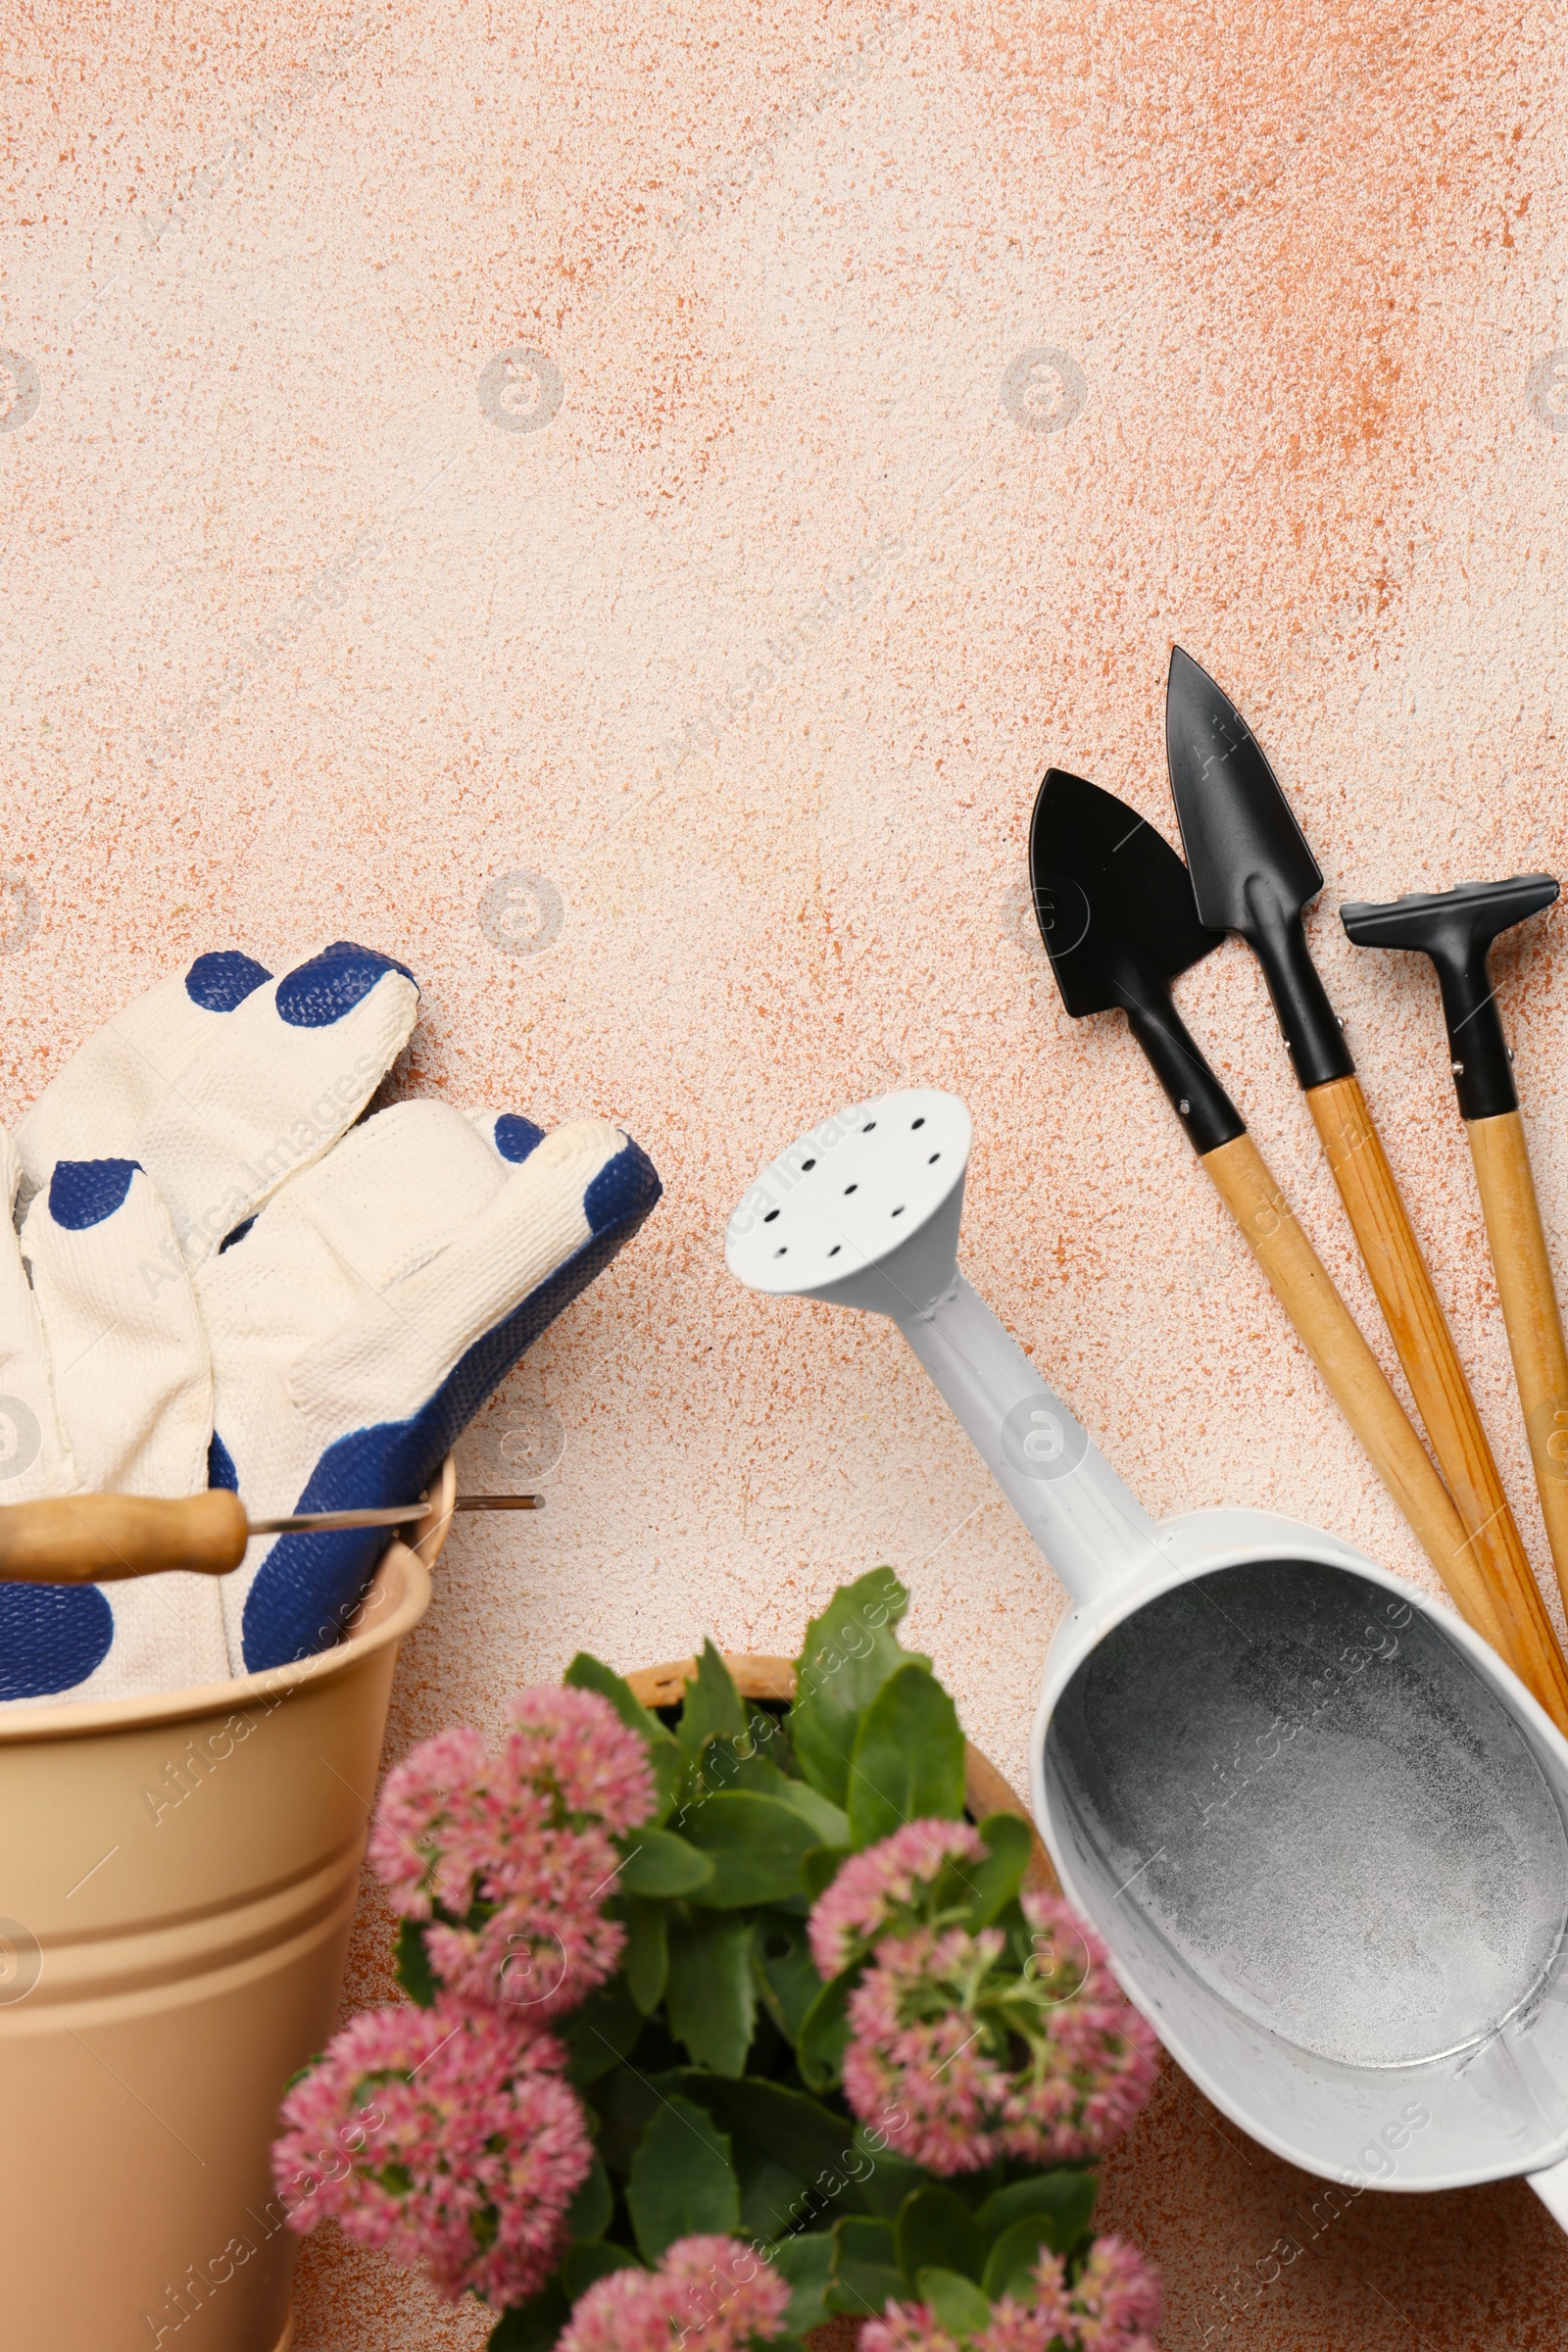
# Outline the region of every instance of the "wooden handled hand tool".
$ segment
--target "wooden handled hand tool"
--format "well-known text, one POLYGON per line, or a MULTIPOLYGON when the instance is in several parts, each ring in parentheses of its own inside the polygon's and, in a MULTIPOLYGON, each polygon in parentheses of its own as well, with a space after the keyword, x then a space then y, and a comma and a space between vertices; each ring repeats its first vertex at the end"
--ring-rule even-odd
POLYGON ((1032 887, 1042 933, 1069 1014, 1122 1010, 1200 1156, 1333 1396, 1467 1622, 1504 1657, 1568 1733, 1568 1705, 1513 1639, 1450 1497, 1370 1348, 1266 1167, 1244 1122, 1174 1008, 1169 981, 1220 945, 1222 936, 1199 923, 1186 871, 1170 847, 1125 804, 1082 780, 1053 769, 1036 800, 1030 846, 1032 887))
POLYGON ((1498 934, 1552 905, 1560 894, 1554 876, 1529 873, 1502 882, 1467 884, 1442 894, 1412 893, 1391 904, 1348 903, 1340 910, 1347 933, 1357 946, 1424 952, 1437 968, 1449 1046, 1450 1068, 1470 1147, 1546 1531, 1560 1589, 1568 1605, 1568 1356, 1511 1064, 1488 965, 1489 951, 1498 934))
MULTIPOLYGON (((250 1522, 239 1495, 220 1488, 177 1499, 116 1494, 83 1494, 0 1506, 0 1580, 65 1584, 113 1582, 172 1569, 221 1576, 239 1565, 249 1539, 259 1535, 338 1531, 406 1526, 425 1515, 427 1503, 301 1513, 250 1522)), ((543 1495, 458 1495, 455 1510, 544 1508, 543 1495)))
POLYGON ((1465 1528, 1472 1554, 1492 1586, 1496 1612, 1509 1628, 1512 1663, 1529 1660, 1528 1685, 1555 1691, 1554 1720, 1568 1717, 1568 1673, 1403 1200, 1368 1110, 1344 1035, 1306 948, 1300 917, 1324 880, 1258 745, 1236 707, 1197 663, 1176 647, 1172 655, 1167 700, 1167 746, 1170 775, 1200 916, 1204 924, 1239 933, 1257 954, 1296 1072, 1432 1446, 1465 1528))

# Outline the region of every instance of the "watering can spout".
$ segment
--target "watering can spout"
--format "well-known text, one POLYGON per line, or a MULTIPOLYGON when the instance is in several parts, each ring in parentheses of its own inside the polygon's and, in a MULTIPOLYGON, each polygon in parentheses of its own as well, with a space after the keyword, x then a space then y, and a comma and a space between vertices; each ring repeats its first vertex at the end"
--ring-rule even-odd
POLYGON ((897 1324, 1076 1605, 1088 1605, 1158 1556, 1155 1524, 962 1274, 956 1270, 948 1292, 924 1310, 896 1316, 897 1324))
POLYGON ((729 1269, 747 1286, 777 1296, 797 1296, 885 1315, 900 1329, 1076 1604, 1087 1605, 1158 1557, 1155 1525, 956 1266, 956 1248, 972 1129, 966 1108, 956 1098, 934 1090, 910 1089, 853 1106, 807 1134, 764 1170, 731 1219, 725 1243, 729 1269))

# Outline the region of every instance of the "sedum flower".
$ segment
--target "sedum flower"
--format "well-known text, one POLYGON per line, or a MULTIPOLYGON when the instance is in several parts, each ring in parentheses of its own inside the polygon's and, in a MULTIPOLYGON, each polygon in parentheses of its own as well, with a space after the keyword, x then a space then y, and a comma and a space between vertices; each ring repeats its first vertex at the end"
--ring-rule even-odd
POLYGON ((1020 1899, 1034 1947, 1021 1969, 1002 1929, 926 1928, 883 1937, 848 2005, 850 2038, 843 2069, 845 2094, 857 2117, 888 2133, 900 2155, 944 2176, 979 2170, 1004 2157, 1048 2165, 1101 2153, 1127 2129, 1147 2099, 1155 2076, 1157 2041, 1151 2028, 1124 1999, 1109 1974, 1102 1945, 1058 1897, 1027 1891, 1020 1899))
POLYGON ((566 2055, 553 2035, 525 2028, 510 2015, 468 2010, 442 1998, 429 2010, 401 2004, 360 2015, 335 2036, 324 2055, 285 2097, 272 2167, 293 2229, 304 2234, 332 2215, 351 2238, 425 2271, 440 2295, 453 2300, 469 2290, 504 2309, 536 2294, 565 2250, 565 2213, 592 2161, 592 2146, 581 2105, 560 2075, 566 2055))
POLYGON ((613 1840, 648 1819, 657 1803, 645 1743, 598 1693, 543 1687, 520 1693, 512 1703, 512 1725, 493 1757, 476 1732, 459 1727, 419 1745, 387 1779, 371 1839, 371 1857, 400 1914, 428 1924, 424 1947, 437 1980, 467 2002, 531 2008, 542 2019, 571 2008, 612 1973, 623 1945, 625 1931, 603 1915, 620 1862, 613 1840))
MULTIPOLYGON (((1163 2295, 1158 2272, 1132 2245, 1112 2234, 1096 2240, 1076 2282, 1066 2291, 1067 2312, 1084 2352, 1158 2352, 1156 2334, 1163 2318, 1163 2295)), ((1058 2286, 1063 2268, 1057 2256, 1044 2255, 1038 2270, 1042 2295, 1058 2286)))
POLYGON ((967 1824, 942 1819, 919 1819, 846 1861, 811 1910, 808 1933, 812 1960, 824 1981, 834 1978, 871 1947, 884 1933, 928 1924, 935 1886, 949 1861, 978 1863, 987 1851, 977 1832, 967 1824))
POLYGON ((867 2323, 860 2333, 859 2352, 1158 2352, 1156 2333, 1164 2312, 1159 2276, 1134 2248, 1113 2235, 1096 2240, 1076 2281, 1068 2285, 1063 2260, 1046 2251, 1041 2255, 1027 2301, 1004 2296, 994 2305, 989 2324, 959 2343, 924 2305, 887 2304, 884 2318, 867 2323))
POLYGON ((858 2341, 858 2352, 962 2352, 961 2342, 940 2324, 926 2305, 888 2301, 883 2319, 871 2319, 863 2324, 858 2341))
POLYGON ((792 2295, 788 2284, 754 2247, 725 2235, 690 2235, 670 2246, 656 2272, 627 2268, 610 2274, 588 2289, 575 2306, 555 2352, 749 2352, 782 2334, 792 2295))
POLYGON ((456 1809, 490 1758, 484 1737, 470 1726, 454 1726, 419 1743, 389 1773, 381 1792, 369 1838, 368 1854, 399 1915, 415 1919, 429 1919, 433 1901, 447 1902, 454 1889, 441 1874, 449 1840, 456 1833, 456 1809))

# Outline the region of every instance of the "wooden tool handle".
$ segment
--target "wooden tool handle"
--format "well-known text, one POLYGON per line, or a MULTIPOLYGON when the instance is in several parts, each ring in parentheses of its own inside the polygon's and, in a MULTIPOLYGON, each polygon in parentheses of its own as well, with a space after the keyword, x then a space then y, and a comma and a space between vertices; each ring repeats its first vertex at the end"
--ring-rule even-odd
POLYGON ((1568 1604, 1568 1356, 1521 1115, 1517 1110, 1467 1122, 1467 1132, 1545 1526, 1560 1589, 1568 1604))
POLYGON ((1205 1154, 1200 1163, 1219 1192, 1341 1410, 1464 1617, 1518 1671, 1517 1660, 1457 1511, 1376 1358, 1266 1166, 1250 1133, 1205 1154))
POLYGON ((1429 1439, 1483 1572, 1493 1586, 1497 1612, 1510 1627, 1513 1647, 1533 1665, 1522 1677, 1539 1698, 1543 1685, 1555 1694, 1547 1712, 1568 1734, 1568 1672, 1505 1495, 1494 1457, 1412 1226, 1357 1080, 1352 1075, 1308 1091, 1306 1101, 1429 1439))
POLYGON ((0 1506, 0 1580, 68 1584, 117 1581, 168 1570, 189 1570, 218 1576, 238 1565, 248 1539, 247 1518, 239 1495, 226 1490, 210 1490, 186 1498, 167 1499, 116 1494, 87 1494, 0 1506))

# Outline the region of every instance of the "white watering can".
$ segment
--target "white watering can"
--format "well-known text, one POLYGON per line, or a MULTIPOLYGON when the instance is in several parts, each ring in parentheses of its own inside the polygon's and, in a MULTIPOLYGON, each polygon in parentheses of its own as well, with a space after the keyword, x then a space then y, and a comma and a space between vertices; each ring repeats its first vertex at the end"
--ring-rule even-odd
POLYGON ((1217 1508, 1153 1522, 956 1266, 971 1119, 955 1096, 916 1088, 858 1104, 820 1124, 764 1170, 729 1222, 726 1262, 748 1287, 890 1315, 908 1342, 1064 1586, 1073 1603, 1049 1650, 1031 1746, 1033 1807, 1068 1897, 1102 1934, 1125 1988, 1190 2077, 1243 2129, 1286 2159, 1323 2177, 1396 2189, 1443 2189, 1522 2174, 1568 2229, 1568 1745, 1502 1660, 1454 1615, 1337 1537, 1271 1513, 1217 1508))

